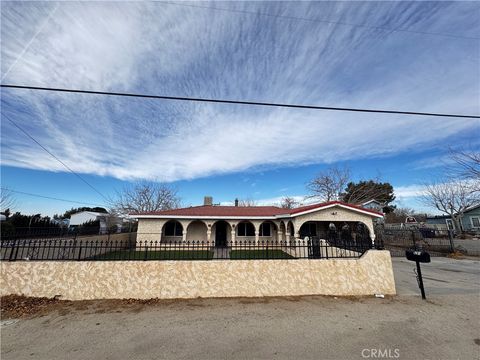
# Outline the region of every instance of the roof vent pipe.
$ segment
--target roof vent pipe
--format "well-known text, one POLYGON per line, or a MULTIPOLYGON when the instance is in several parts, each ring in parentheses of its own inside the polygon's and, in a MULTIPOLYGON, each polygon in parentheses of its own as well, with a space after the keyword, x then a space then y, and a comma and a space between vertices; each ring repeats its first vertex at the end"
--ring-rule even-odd
POLYGON ((238 207, 239 203, 239 201, 237 197, 235 200, 235 207, 238 207))

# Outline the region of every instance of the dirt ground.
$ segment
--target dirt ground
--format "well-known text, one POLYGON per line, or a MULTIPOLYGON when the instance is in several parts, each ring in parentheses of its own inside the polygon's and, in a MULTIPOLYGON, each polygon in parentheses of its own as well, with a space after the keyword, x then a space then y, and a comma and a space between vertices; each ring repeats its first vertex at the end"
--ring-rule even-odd
POLYGON ((480 265, 479 261, 446 259, 442 258, 423 266, 428 301, 421 300, 413 272, 413 264, 402 259, 394 259, 394 266, 398 296, 391 298, 339 298, 315 296, 290 298, 162 300, 137 301, 133 300, 111 300, 71 302, 48 299, 3 298, 2 305, 1 355, 3 359, 172 359, 349 359, 380 358, 421 359, 480 359, 480 265))

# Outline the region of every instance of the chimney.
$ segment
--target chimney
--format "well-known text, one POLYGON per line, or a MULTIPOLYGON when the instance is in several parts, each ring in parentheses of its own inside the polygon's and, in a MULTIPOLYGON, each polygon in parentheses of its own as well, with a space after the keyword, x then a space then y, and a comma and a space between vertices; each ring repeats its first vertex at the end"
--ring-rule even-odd
POLYGON ((207 206, 212 206, 213 204, 213 197, 209 196, 204 196, 204 205, 207 206))
POLYGON ((237 197, 235 200, 235 207, 238 207, 239 203, 239 201, 237 197))

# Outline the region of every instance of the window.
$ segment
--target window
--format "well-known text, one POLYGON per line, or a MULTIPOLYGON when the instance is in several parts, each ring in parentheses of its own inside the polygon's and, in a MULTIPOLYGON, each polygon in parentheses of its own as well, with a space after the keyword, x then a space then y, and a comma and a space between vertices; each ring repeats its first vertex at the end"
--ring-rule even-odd
POLYGON ((182 236, 182 230, 183 232, 182 226, 179 222, 175 221, 169 221, 171 222, 167 222, 165 226, 165 236, 182 236))
POLYGON ((447 229, 450 230, 454 230, 454 228, 453 221, 450 219, 446 219, 447 229))
POLYGON ((237 226, 237 235, 240 236, 255 236, 255 231, 254 227, 251 223, 247 222, 242 222, 244 223, 239 223, 237 226))
POLYGON ((260 226, 259 232, 259 236, 271 236, 271 228, 270 223, 262 223, 260 226))
POLYGON ((477 228, 479 228, 480 226, 480 217, 471 217, 471 219, 472 227, 477 228))

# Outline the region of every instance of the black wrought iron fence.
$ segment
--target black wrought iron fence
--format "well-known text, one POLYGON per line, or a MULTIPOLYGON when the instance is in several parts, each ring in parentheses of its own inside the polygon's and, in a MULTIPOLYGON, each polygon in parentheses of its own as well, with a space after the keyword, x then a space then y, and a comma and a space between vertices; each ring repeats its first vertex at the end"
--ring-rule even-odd
POLYGON ((375 242, 377 248, 382 248, 390 251, 391 255, 395 257, 404 257, 406 248, 407 249, 420 246, 429 252, 431 256, 445 256, 454 251, 454 245, 452 235, 448 231, 423 228, 400 228, 390 229, 379 226, 375 230, 376 235, 375 242))
POLYGON ((50 239, 68 237, 87 236, 110 235, 122 233, 132 232, 128 227, 123 227, 117 230, 105 229, 89 229, 61 227, 45 227, 41 228, 35 227, 18 227, 13 229, 2 229, 1 234, 1 240, 18 240, 23 239, 27 240, 36 239, 50 239))
MULTIPOLYGON (((215 241, 185 241, 179 240, 164 242, 155 240, 139 241, 132 239, 125 240, 103 239, 56 238, 52 239, 13 239, 1 241, 1 260, 6 261, 58 261, 65 260, 86 261, 135 260, 139 261, 158 260, 201 260, 222 259, 226 260, 283 259, 319 259, 342 258, 358 258, 367 250, 371 248, 371 242, 363 239, 347 239, 331 234, 330 238, 326 239, 315 237, 288 241, 256 240, 242 240, 222 242, 222 246, 215 246, 215 241)), ((140 238, 159 236, 159 234, 141 234, 140 238)))

